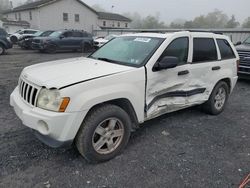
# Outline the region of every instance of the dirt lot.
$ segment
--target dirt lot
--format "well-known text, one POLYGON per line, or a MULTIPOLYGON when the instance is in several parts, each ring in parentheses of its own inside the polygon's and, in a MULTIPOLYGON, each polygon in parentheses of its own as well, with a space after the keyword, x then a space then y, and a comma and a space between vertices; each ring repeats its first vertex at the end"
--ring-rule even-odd
POLYGON ((231 97, 225 112, 218 116, 210 116, 200 112, 197 107, 166 115, 149 122, 145 123, 143 127, 133 134, 128 146, 122 155, 108 162, 95 165, 88 164, 79 154, 75 148, 65 149, 52 149, 46 146, 36 139, 29 129, 22 125, 9 105, 9 96, 16 85, 20 73, 23 67, 45 61, 80 56, 80 53, 39 54, 35 52, 13 49, 8 51, 8 55, 0 56, 0 153, 0 187, 85 187, 191 187, 189 188, 204 187, 212 188, 237 187, 239 183, 250 171, 250 81, 239 81, 231 97))

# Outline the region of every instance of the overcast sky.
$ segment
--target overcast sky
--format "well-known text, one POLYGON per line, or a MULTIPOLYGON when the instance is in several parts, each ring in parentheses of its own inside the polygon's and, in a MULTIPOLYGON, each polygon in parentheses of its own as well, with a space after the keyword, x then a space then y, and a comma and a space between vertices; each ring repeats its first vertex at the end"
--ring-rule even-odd
MULTIPOLYGON (((165 22, 168 23, 176 19, 180 18, 190 20, 197 16, 213 11, 215 9, 221 10, 227 14, 230 15, 234 14, 241 23, 246 17, 250 17, 250 0, 82 0, 86 3, 91 6, 95 4, 99 4, 102 7, 108 11, 111 11, 112 4, 114 7, 113 12, 121 13, 130 12, 137 12, 144 16, 150 15, 155 15, 156 13, 160 13, 160 19, 165 22)), ((16 2, 21 0, 12 0, 16 2)))

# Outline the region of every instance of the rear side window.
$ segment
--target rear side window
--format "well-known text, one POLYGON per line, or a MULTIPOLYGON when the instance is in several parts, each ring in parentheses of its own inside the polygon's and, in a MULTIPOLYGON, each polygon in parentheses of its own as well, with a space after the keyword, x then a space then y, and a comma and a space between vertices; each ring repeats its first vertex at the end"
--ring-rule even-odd
POLYGON ((83 36, 82 32, 73 32, 73 37, 83 37, 83 36))
POLYGON ((202 62, 213 61, 218 59, 216 47, 214 40, 215 39, 209 38, 194 38, 193 56, 193 62, 196 63, 202 62))
POLYGON ((222 60, 225 59, 235 58, 236 57, 228 41, 224 39, 217 39, 217 43, 219 47, 221 55, 221 58, 222 60))
POLYGON ((165 56, 173 56, 178 58, 179 62, 179 64, 183 64, 187 62, 188 55, 188 51, 189 41, 188 37, 180 37, 182 38, 178 38, 172 41, 165 50, 158 61, 158 62, 162 60, 165 56))

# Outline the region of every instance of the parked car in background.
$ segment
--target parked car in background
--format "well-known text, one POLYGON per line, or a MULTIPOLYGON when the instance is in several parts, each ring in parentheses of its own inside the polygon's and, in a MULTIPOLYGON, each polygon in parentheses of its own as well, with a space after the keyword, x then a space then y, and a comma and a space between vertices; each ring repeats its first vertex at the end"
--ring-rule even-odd
POLYGON ((12 48, 12 44, 8 37, 8 33, 2 28, 0 28, 0 55, 3 55, 4 54, 6 49, 8 49, 12 48))
POLYGON ((27 36, 23 37, 17 44, 22 48, 27 49, 31 49, 32 42, 35 37, 46 37, 53 33, 55 31, 51 30, 47 30, 49 31, 39 31, 34 34, 35 35, 27 36))
POLYGON ((240 77, 250 78, 250 37, 243 42, 239 42, 236 44, 236 48, 238 53, 240 57, 240 61, 238 73, 240 77))
POLYGON ((235 48, 227 36, 202 32, 186 32, 167 33, 166 34, 152 33, 146 33, 130 34, 117 37, 87 57, 67 59, 38 64, 25 68, 20 75, 19 83, 11 95, 10 103, 14 108, 17 115, 27 127, 31 128, 40 140, 53 147, 57 147, 67 144, 75 143, 79 151, 88 161, 95 162, 107 161, 116 156, 124 149, 128 142, 132 131, 140 127, 139 125, 161 115, 196 105, 202 105, 203 110, 212 115, 217 115, 223 112, 237 81, 237 63, 239 57, 235 48))
POLYGON ((23 38, 29 36, 33 36, 36 32, 37 34, 38 30, 28 29, 21 29, 23 30, 19 30, 13 34, 10 35, 10 38, 11 42, 15 44, 16 43, 23 38))
POLYGON ((109 35, 103 38, 102 37, 100 38, 95 39, 94 42, 94 46, 95 48, 99 48, 105 44, 109 41, 117 37, 119 35, 109 35))
POLYGON ((33 39, 32 45, 32 49, 38 50, 42 52, 55 53, 62 50, 65 51, 73 50, 74 51, 80 50, 84 52, 88 51, 93 48, 93 38, 91 34, 84 31, 70 30, 61 30, 53 32, 50 36, 46 37, 37 37, 33 39))

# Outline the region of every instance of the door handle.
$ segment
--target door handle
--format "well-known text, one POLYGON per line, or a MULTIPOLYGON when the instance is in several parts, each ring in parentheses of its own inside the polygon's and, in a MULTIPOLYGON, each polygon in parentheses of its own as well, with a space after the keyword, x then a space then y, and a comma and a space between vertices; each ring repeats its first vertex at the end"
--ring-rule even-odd
POLYGON ((186 70, 178 72, 178 76, 186 75, 190 73, 189 72, 188 70, 186 70))
POLYGON ((222 69, 221 68, 220 66, 214 66, 216 67, 212 67, 212 69, 213 71, 218 70, 222 69))

